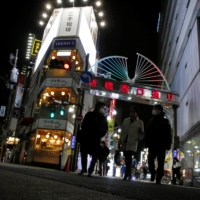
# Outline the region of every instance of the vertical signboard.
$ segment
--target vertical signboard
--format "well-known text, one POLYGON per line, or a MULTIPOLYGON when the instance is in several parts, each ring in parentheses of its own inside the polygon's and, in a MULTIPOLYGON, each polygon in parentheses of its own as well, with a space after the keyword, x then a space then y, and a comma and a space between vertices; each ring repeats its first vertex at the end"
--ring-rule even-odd
POLYGON ((83 46, 85 53, 85 54, 89 54, 90 55, 89 58, 89 62, 90 66, 94 65, 96 58, 96 51, 95 47, 90 30, 89 26, 86 19, 84 12, 82 10, 81 15, 79 31, 79 37, 83 46))
POLYGON ((63 12, 60 25, 59 34, 57 35, 62 36, 77 36, 78 25, 80 10, 80 8, 66 8, 68 9, 64 9, 63 12))

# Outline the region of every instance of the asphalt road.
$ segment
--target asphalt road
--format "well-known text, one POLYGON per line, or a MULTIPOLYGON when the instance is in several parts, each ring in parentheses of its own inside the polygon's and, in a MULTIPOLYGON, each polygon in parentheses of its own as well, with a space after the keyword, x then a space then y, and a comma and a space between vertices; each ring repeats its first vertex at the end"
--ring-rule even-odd
POLYGON ((169 185, 156 185, 155 183, 151 183, 138 181, 125 181, 116 178, 93 176, 94 177, 81 176, 75 173, 68 173, 66 172, 28 166, 0 163, 0 200, 5 200, 9 199, 18 200, 52 200, 99 200, 123 200, 127 199, 138 200, 200 200, 200 189, 169 185))

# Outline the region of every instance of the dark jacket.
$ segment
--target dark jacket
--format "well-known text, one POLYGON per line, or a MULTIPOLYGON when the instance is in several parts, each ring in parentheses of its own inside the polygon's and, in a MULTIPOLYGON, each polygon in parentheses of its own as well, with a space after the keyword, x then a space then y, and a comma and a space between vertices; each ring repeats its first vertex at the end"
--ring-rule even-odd
POLYGON ((109 154, 109 148, 106 146, 102 147, 101 145, 99 154, 99 158, 101 161, 105 161, 107 158, 109 154))
POLYGON ((89 154, 94 155, 98 155, 100 146, 100 139, 107 133, 108 127, 107 121, 105 116, 95 110, 92 112, 88 112, 85 116, 82 123, 81 130, 78 134, 77 137, 77 141, 81 144, 81 148, 80 151, 89 154))
POLYGON ((154 116, 153 117, 148 124, 145 135, 145 144, 146 148, 158 150, 162 149, 166 150, 170 150, 171 144, 171 128, 169 123, 167 119, 165 119, 163 114, 154 116))

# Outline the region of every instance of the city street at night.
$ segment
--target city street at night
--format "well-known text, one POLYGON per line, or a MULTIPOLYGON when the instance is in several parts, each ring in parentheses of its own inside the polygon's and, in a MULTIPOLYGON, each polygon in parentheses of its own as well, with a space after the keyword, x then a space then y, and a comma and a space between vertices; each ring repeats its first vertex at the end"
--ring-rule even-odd
POLYGON ((92 177, 88 177, 85 175, 81 176, 76 173, 71 173, 41 168, 32 167, 20 165, 1 163, 0 166, 0 193, 1 199, 13 199, 47 200, 56 199, 61 200, 68 199, 72 200, 77 199, 85 200, 86 199, 91 200, 95 199, 99 200, 103 199, 110 200, 122 200, 126 199, 141 200, 175 200, 179 199, 184 200, 199 200, 200 194, 200 189, 180 186, 164 185, 158 185, 154 183, 135 181, 123 181, 122 179, 110 177, 100 177, 96 175, 92 177))

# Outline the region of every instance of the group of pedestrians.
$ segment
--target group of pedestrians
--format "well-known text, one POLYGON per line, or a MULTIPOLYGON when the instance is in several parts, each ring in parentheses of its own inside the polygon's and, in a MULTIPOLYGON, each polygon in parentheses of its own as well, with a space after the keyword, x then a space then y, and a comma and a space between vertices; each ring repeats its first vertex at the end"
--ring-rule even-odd
MULTIPOLYGON (((130 117, 124 119, 122 124, 120 138, 118 144, 119 150, 123 152, 125 159, 124 165, 126 166, 124 175, 122 180, 131 180, 133 156, 137 150, 138 143, 141 139, 145 138, 145 144, 149 151, 148 160, 148 164, 149 170, 151 174, 151 181, 156 180, 157 185, 161 183, 162 176, 164 175, 164 166, 165 156, 166 150, 170 150, 171 144, 171 128, 168 120, 164 118, 163 106, 159 105, 154 105, 152 112, 153 117, 149 122, 145 131, 143 121, 139 119, 139 109, 134 106, 130 108, 130 117), (155 159, 157 158, 158 166, 155 170, 155 159)), ((103 176, 102 167, 105 172, 105 162, 109 151, 106 146, 105 142, 101 142, 101 138, 104 137, 107 132, 108 128, 106 117, 104 116, 105 104, 102 102, 98 102, 95 107, 94 111, 90 112, 86 114, 82 123, 81 130, 78 134, 77 140, 80 144, 81 159, 82 167, 80 174, 81 175, 87 172, 90 177, 94 169, 95 164, 99 158, 99 173, 103 176), (92 158, 88 171, 87 170, 87 154, 90 154, 92 158), (103 152, 101 156, 100 152, 103 152)))

